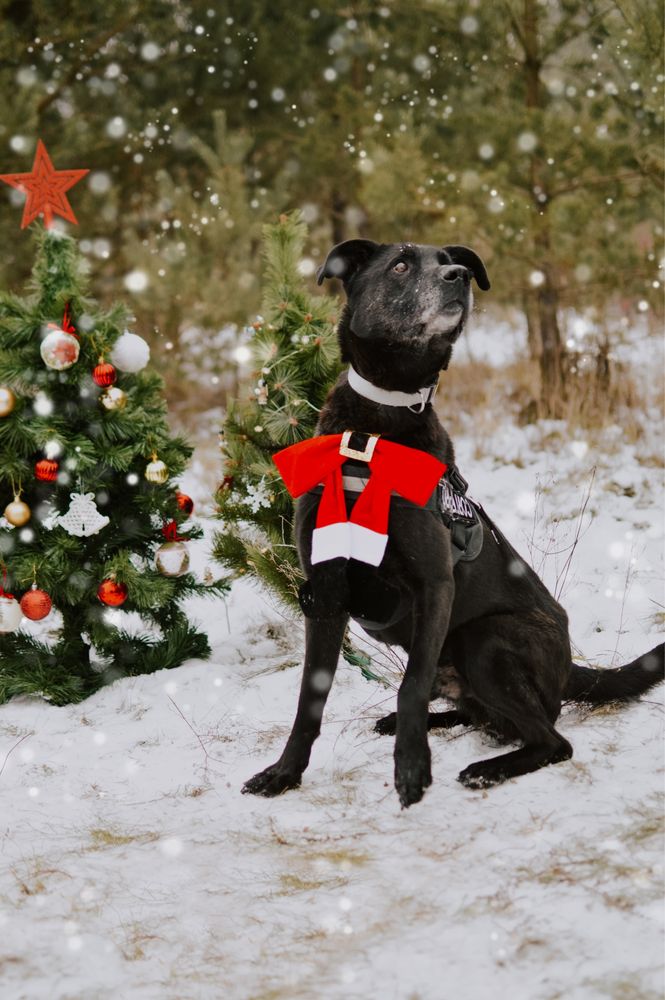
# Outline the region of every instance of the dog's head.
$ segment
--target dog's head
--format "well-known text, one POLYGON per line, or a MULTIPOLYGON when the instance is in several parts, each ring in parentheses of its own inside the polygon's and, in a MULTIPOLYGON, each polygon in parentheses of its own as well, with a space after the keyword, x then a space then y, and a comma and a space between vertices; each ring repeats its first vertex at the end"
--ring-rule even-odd
POLYGON ((369 240, 357 239, 340 243, 332 249, 318 272, 319 285, 326 278, 338 278, 343 282, 348 303, 340 325, 343 350, 350 360, 354 360, 353 340, 358 347, 379 341, 394 348, 409 348, 409 354, 436 356, 441 359, 440 367, 446 366, 454 343, 459 336, 473 304, 471 280, 475 279, 481 290, 488 290, 490 285, 484 263, 474 251, 464 246, 450 245, 440 247, 408 243, 396 244, 379 244, 369 240))

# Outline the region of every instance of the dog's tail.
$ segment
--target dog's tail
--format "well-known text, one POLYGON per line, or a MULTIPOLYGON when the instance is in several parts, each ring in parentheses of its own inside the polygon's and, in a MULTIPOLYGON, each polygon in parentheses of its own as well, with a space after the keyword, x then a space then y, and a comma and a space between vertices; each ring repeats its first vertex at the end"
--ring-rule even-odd
POLYGON ((599 704, 614 701, 626 701, 636 698, 665 678, 665 644, 661 644, 625 666, 614 669, 593 669, 573 663, 572 668, 564 694, 566 700, 599 704))

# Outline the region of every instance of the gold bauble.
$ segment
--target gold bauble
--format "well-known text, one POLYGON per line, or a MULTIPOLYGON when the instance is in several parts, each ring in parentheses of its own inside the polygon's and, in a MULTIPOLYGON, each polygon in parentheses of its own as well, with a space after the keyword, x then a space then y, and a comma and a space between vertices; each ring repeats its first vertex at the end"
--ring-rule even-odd
POLYGON ((187 572, 189 565, 189 554, 186 545, 180 541, 173 541, 162 544, 158 549, 155 556, 156 567, 162 575, 169 577, 178 577, 187 572))
POLYGON ((8 522, 17 527, 25 525, 31 518, 31 508, 16 495, 13 501, 7 505, 4 511, 4 515, 8 522))
POLYGON ((152 460, 147 466, 145 472, 145 478, 150 482, 156 484, 163 484, 168 480, 169 476, 168 469, 164 462, 157 458, 156 454, 153 453, 152 460))
POLYGON ((16 401, 15 395, 9 387, 5 386, 0 386, 0 417, 6 417, 13 411, 16 401))
POLYGON ((127 394, 121 389, 112 385, 100 397, 101 404, 109 411, 123 409, 127 401, 127 394))

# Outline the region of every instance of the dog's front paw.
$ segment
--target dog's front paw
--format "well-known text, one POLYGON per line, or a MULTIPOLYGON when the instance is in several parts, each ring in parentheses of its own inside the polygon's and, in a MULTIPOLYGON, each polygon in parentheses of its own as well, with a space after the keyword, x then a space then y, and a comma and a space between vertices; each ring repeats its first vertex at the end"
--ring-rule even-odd
POLYGON ((275 764, 256 774, 245 783, 242 789, 242 794, 253 794, 271 797, 278 795, 290 789, 298 787, 301 783, 302 774, 284 769, 279 764, 275 764))
POLYGON ((374 728, 375 732, 381 735, 395 735, 396 731, 396 714, 394 712, 376 721, 374 728))
POLYGON ((426 746, 417 753, 400 754, 395 756, 395 785, 402 807, 407 808, 421 800, 427 787, 432 784, 430 748, 426 746))

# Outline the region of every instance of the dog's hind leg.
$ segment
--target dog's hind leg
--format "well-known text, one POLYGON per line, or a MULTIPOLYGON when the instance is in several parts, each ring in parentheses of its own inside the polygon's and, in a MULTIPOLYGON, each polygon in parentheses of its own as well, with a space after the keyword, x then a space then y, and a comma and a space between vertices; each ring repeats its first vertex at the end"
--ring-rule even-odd
MULTIPOLYGON (((451 710, 442 712, 429 712, 427 719, 427 731, 437 729, 447 729, 452 728, 458 725, 470 725, 472 720, 463 713, 456 710, 451 710)), ((397 719, 397 714, 394 712, 376 721, 374 731, 381 735, 395 735, 397 719)))
POLYGON ((491 639, 469 651, 473 658, 468 671, 469 684, 474 696, 488 711, 501 729, 501 720, 508 722, 508 728, 517 732, 524 743, 523 748, 471 764, 460 773, 457 780, 471 788, 486 787, 570 758, 573 752, 570 743, 554 728, 552 719, 559 713, 550 706, 547 712, 541 695, 534 682, 535 668, 525 660, 523 651, 516 653, 512 648, 493 643, 491 639))
POLYGON ((277 795, 300 784, 302 775, 308 764, 313 743, 320 733, 323 712, 336 670, 348 616, 346 614, 323 620, 306 620, 306 647, 304 668, 296 717, 288 741, 280 758, 277 762, 248 780, 243 787, 242 792, 270 796, 277 795))

